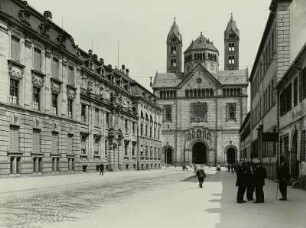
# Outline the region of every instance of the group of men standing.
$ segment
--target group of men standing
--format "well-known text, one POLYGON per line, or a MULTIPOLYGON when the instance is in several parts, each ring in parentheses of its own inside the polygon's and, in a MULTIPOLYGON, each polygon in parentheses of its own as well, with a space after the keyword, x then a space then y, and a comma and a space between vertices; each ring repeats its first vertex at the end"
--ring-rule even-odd
MULTIPOLYGON (((236 176, 237 174, 236 186, 238 187, 237 198, 237 203, 242 203, 246 202, 243 197, 246 191, 247 200, 250 201, 254 200, 253 196, 255 191, 256 198, 254 203, 264 203, 264 193, 263 188, 265 184, 265 180, 267 176, 266 170, 258 159, 254 159, 251 163, 245 163, 244 161, 240 161, 236 168, 236 176)), ((279 190, 281 191, 282 198, 278 200, 287 200, 287 183, 289 182, 290 176, 289 167, 284 156, 280 156, 280 163, 278 171, 279 190)))
POLYGON ((237 203, 244 203, 244 195, 246 191, 247 193, 247 200, 249 201, 254 200, 253 198, 254 192, 255 190, 256 199, 254 203, 264 203, 264 196, 263 187, 265 184, 265 179, 267 175, 266 169, 262 166, 259 160, 253 160, 253 162, 251 163, 245 163, 244 161, 240 161, 239 165, 237 166, 236 171, 237 177, 236 186, 238 186, 237 199, 237 203))

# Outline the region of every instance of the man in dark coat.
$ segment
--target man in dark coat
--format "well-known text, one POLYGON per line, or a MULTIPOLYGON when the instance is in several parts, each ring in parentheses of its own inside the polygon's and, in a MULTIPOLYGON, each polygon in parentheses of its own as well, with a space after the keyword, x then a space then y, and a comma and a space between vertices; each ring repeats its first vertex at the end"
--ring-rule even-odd
POLYGON ((236 167, 236 177, 237 175, 236 186, 238 187, 237 196, 237 203, 243 203, 247 201, 244 201, 244 196, 246 188, 247 180, 247 171, 246 167, 244 163, 244 161, 240 161, 240 165, 239 163, 236 167))
POLYGON ((289 166, 287 162, 285 157, 283 156, 281 156, 280 159, 280 166, 278 171, 279 187, 280 192, 282 196, 283 197, 278 200, 285 201, 287 200, 287 183, 288 183, 290 179, 290 175, 289 166))
POLYGON ((254 171, 254 183, 255 187, 256 201, 253 203, 264 203, 264 196, 263 187, 265 184, 265 179, 267 176, 266 170, 261 164, 259 161, 260 160, 255 160, 256 168, 254 171))
POLYGON ((103 176, 104 172, 104 165, 101 163, 99 167, 100 171, 100 176, 102 174, 103 176))
POLYGON ((206 177, 206 175, 203 168, 201 167, 197 169, 196 174, 198 178, 199 183, 199 187, 202 188, 203 186, 204 180, 206 177))
POLYGON ((254 165, 252 162, 247 165, 247 200, 249 201, 253 200, 253 196, 255 188, 254 185, 254 165))

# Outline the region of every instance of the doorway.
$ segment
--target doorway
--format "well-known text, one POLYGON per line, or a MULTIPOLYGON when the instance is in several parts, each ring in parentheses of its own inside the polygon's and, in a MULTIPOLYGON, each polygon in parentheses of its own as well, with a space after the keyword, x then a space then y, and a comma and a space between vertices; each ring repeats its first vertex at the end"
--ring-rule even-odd
POLYGON ((198 142, 194 144, 192 150, 192 163, 195 164, 206 164, 206 147, 203 142, 198 142))

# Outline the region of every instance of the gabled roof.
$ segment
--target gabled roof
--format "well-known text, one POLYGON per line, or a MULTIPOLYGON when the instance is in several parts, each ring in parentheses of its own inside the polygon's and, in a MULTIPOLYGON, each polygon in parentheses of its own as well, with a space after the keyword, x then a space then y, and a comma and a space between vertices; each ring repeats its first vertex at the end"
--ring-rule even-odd
POLYGON ((240 70, 235 70, 219 71, 219 76, 218 78, 220 82, 224 85, 244 84, 248 84, 248 69, 244 69, 240 70))
POLYGON ((212 42, 208 39, 203 36, 202 31, 199 36, 196 40, 191 42, 190 46, 186 49, 185 53, 192 50, 198 50, 202 49, 214 51, 218 52, 218 50, 213 44, 213 42, 212 42))
POLYGON ((231 12, 231 17, 229 22, 228 23, 226 28, 225 33, 226 34, 230 33, 231 31, 235 33, 238 36, 236 37, 240 37, 239 29, 237 27, 236 22, 233 18, 233 14, 231 12))
POLYGON ((183 80, 179 83, 178 87, 181 87, 187 83, 193 76, 196 72, 202 71, 208 78, 209 79, 215 83, 215 84, 219 86, 220 85, 221 85, 220 81, 215 78, 206 68, 199 63, 200 64, 198 64, 192 69, 190 73, 185 76, 183 80))
POLYGON ((183 77, 183 73, 156 73, 155 76, 152 86, 152 88, 164 88, 177 87, 177 85, 181 82, 183 77))

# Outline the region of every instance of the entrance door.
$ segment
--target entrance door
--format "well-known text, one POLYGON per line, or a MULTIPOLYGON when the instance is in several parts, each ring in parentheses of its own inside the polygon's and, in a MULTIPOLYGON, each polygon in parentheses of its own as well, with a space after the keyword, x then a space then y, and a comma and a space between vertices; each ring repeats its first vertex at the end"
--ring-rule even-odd
POLYGON ((192 163, 195 164, 206 164, 206 147, 203 143, 199 142, 198 142, 194 144, 192 151, 192 163))
POLYGON ((165 164, 172 164, 173 163, 172 158, 172 149, 169 147, 165 149, 165 155, 164 153, 165 157, 165 164))
POLYGON ((292 143, 291 160, 291 176, 295 178, 297 178, 299 174, 297 173, 299 172, 298 168, 297 157, 297 132, 295 132, 292 139, 292 143))
POLYGON ((234 148, 229 148, 227 151, 227 163, 230 164, 234 164, 236 160, 235 156, 235 152, 236 152, 234 148))

